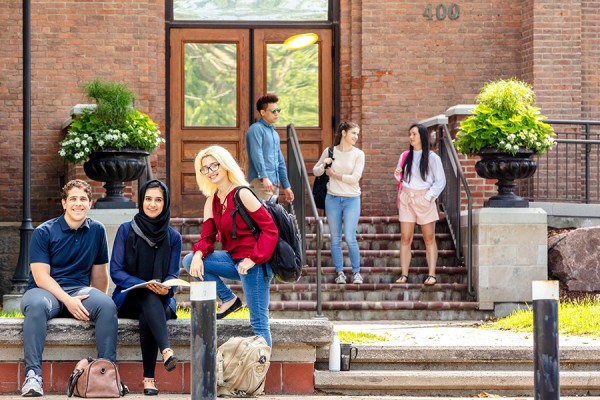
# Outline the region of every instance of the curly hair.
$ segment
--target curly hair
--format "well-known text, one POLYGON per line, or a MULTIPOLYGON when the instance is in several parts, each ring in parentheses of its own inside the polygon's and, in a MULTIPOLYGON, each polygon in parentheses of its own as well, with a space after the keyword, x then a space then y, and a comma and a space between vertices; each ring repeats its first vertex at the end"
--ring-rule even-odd
POLYGON ((278 103, 279 99, 278 98, 275 94, 266 94, 258 99, 256 105, 257 111, 266 110, 268 104, 271 103, 278 103))
POLYGON ((92 187, 86 182, 79 179, 75 179, 68 182, 62 187, 61 192, 61 199, 66 200, 69 192, 72 188, 76 187, 85 191, 90 202, 92 199, 92 187))

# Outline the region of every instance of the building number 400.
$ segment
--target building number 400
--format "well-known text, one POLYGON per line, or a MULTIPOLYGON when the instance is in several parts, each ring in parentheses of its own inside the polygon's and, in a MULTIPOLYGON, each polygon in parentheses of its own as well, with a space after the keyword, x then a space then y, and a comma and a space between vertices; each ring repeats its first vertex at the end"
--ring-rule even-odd
MULTIPOLYGON (((455 3, 451 3, 448 8, 443 4, 438 4, 435 8, 435 18, 440 21, 445 19, 447 17, 451 20, 455 20, 459 18, 460 10, 459 5, 455 3)), ((423 15, 428 20, 432 20, 434 16, 433 5, 430 3, 428 3, 425 8, 423 15)))

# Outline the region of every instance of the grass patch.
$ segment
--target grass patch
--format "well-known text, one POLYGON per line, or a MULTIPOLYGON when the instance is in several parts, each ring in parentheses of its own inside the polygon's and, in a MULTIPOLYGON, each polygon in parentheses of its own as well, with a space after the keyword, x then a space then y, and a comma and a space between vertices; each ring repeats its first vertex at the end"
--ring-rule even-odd
POLYGON ((364 344, 380 342, 384 342, 388 340, 388 338, 386 335, 382 335, 370 333, 349 331, 338 331, 338 335, 341 343, 364 344))
POLYGON ((23 314, 20 312, 5 312, 4 310, 0 310, 0 317, 9 318, 24 318, 23 314))
MULTIPOLYGON (((249 310, 247 307, 243 307, 243 308, 226 316, 225 319, 245 319, 249 320, 250 316, 249 315, 249 310)), ((180 319, 191 319, 191 309, 187 308, 187 309, 178 307, 177 312, 177 317, 180 319)))
MULTIPOLYGON (((600 300, 588 298, 560 302, 558 311, 559 333, 566 335, 600 337, 600 300)), ((483 326, 493 329, 507 330, 519 332, 533 332, 533 310, 531 306, 529 309, 515 311, 510 315, 489 324, 483 326)))

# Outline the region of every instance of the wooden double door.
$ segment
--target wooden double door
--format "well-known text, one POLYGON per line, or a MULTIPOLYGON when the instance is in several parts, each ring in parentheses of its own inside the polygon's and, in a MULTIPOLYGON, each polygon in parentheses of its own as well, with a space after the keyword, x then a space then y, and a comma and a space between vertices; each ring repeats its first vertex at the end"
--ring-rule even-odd
POLYGON ((171 192, 172 217, 201 217, 205 198, 198 192, 193 161, 200 150, 216 143, 231 151, 246 173, 248 159, 245 142, 246 129, 259 117, 255 108, 256 100, 265 93, 277 93, 281 110, 277 128, 281 139, 283 155, 286 155, 286 127, 290 122, 295 125, 309 172, 324 148, 331 144, 333 129, 333 100, 332 42, 330 30, 310 30, 319 37, 316 44, 297 50, 289 50, 283 45, 284 39, 304 31, 297 29, 171 29, 170 34, 170 96, 169 179, 171 192))

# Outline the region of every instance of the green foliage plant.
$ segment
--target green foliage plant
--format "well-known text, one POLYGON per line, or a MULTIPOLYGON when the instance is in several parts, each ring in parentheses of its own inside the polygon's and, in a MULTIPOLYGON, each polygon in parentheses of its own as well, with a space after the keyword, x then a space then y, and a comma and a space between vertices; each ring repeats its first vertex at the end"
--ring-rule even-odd
POLYGON ((454 142, 457 149, 460 153, 467 155, 473 155, 487 148, 492 148, 514 155, 521 149, 532 150, 538 155, 543 155, 553 147, 555 134, 552 127, 543 121, 546 117, 540 115, 540 109, 534 106, 534 91, 528 83, 513 78, 498 80, 486 83, 476 98, 478 103, 471 116, 462 121, 454 142))
POLYGON ((135 98, 133 93, 124 83, 105 82, 97 79, 84 86, 84 91, 88 97, 96 102, 95 107, 86 108, 72 121, 65 138, 60 144, 59 155, 68 162, 77 163, 85 161, 93 151, 101 149, 114 149, 119 150, 125 147, 140 149, 151 152, 165 142, 161 135, 158 125, 150 119, 148 115, 134 109, 133 105, 135 98))

